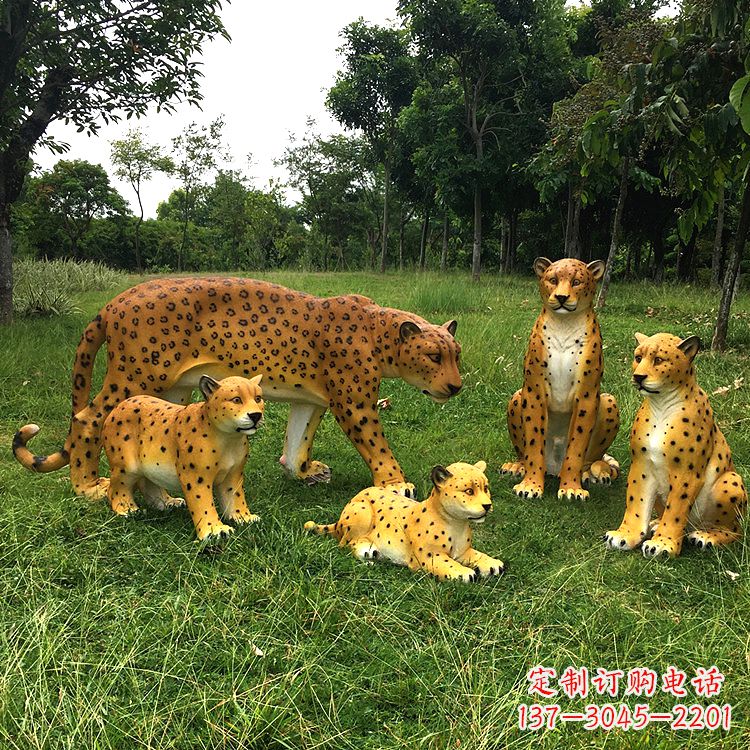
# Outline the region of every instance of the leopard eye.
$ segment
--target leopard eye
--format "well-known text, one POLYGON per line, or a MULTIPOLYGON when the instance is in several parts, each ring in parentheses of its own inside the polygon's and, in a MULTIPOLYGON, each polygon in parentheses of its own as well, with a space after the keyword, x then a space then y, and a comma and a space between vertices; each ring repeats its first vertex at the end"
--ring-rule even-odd
POLYGON ((436 353, 438 354, 429 354, 428 356, 431 361, 437 364, 440 364, 442 358, 440 353, 436 353))
POLYGON ((581 281, 578 279, 574 279, 572 283, 572 286, 576 287, 581 285, 581 281))
POLYGON ((231 399, 232 403, 239 404, 243 403, 242 402, 242 398, 240 397, 235 397, 231 399))
POLYGON ((473 488, 469 488, 465 490, 465 494, 470 495, 474 495, 474 490, 473 488))
POLYGON ((655 365, 659 365, 663 363, 664 360, 660 357, 655 357, 653 361, 655 365))
POLYGON ((260 396, 256 396, 255 398, 255 402, 257 403, 261 403, 262 402, 262 398, 260 396))
POLYGON ((557 285, 558 281, 557 277, 552 277, 549 281, 549 283, 553 285, 557 285))
POLYGON ((635 361, 636 363, 640 363, 642 360, 642 356, 640 355, 636 355, 635 357, 635 361))

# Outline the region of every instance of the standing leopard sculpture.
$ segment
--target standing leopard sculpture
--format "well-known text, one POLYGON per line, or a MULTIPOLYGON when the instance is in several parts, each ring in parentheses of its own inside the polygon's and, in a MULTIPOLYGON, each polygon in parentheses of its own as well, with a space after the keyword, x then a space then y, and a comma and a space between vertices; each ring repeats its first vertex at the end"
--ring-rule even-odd
POLYGON ((682 340, 669 334, 659 333, 650 337, 637 333, 633 369, 633 384, 644 397, 633 424, 630 441, 631 465, 628 477, 626 510, 620 528, 607 533, 604 538, 608 547, 619 550, 628 550, 641 546, 644 556, 653 557, 663 553, 673 558, 680 554, 685 536, 689 542, 705 550, 715 546, 726 545, 741 538, 743 517, 746 511, 748 497, 742 478, 735 470, 730 449, 724 436, 714 419, 708 397, 696 382, 694 360, 701 344, 695 335, 682 340), (654 508, 659 518, 652 522, 654 508))
POLYGON ((455 338, 456 320, 438 327, 409 312, 379 306, 365 296, 355 294, 323 299, 267 282, 240 278, 157 279, 137 285, 113 298, 85 329, 77 349, 73 371, 72 422, 63 448, 55 454, 34 456, 26 447, 26 440, 36 432, 26 427, 17 433, 12 444, 17 461, 34 472, 50 472, 69 464, 74 492, 94 499, 106 496, 109 479, 99 477, 100 434, 103 421, 122 399, 141 394, 154 395, 176 403, 187 404, 203 373, 219 380, 230 375, 250 376, 262 373, 264 397, 270 400, 291 403, 281 463, 290 474, 308 483, 330 480, 330 468, 311 458, 313 439, 325 412, 329 410, 369 467, 374 485, 401 486, 406 494, 413 493, 385 438, 377 409, 378 389, 383 378, 401 378, 441 404, 460 391, 462 383, 458 368, 460 347, 455 338), (102 389, 89 401, 95 355, 105 341, 107 345, 107 366, 102 389))
POLYGON ((479 577, 502 575, 506 569, 503 562, 474 549, 472 545, 472 524, 483 523, 492 506, 487 478, 484 473, 487 464, 481 461, 473 465, 459 462, 446 467, 436 466, 432 471, 431 477, 434 487, 428 499, 419 503, 408 500, 392 489, 374 487, 363 490, 345 506, 337 523, 322 525, 309 520, 304 529, 323 535, 330 535, 339 540, 340 546, 348 545, 357 558, 368 562, 380 558, 415 570, 423 570, 443 580, 453 579, 465 582, 475 581, 479 577))
POLYGON ((617 434, 620 419, 618 406, 613 395, 599 392, 603 370, 601 331, 592 305, 597 283, 603 276, 605 265, 601 260, 586 264, 576 259, 565 259, 552 263, 548 258, 537 258, 532 266, 538 278, 543 308, 533 328, 525 358, 523 387, 511 397, 507 410, 508 428, 517 459, 503 464, 501 472, 521 480, 513 489, 519 497, 540 498, 544 490, 545 474, 560 476, 558 499, 588 499, 587 487, 592 484, 608 484, 619 475, 619 463, 606 452, 617 434))
POLYGON ((249 511, 245 498, 243 473, 248 453, 248 437, 256 433, 263 417, 264 405, 259 375, 251 379, 229 377, 219 382, 208 376, 201 377, 198 385, 206 401, 180 406, 152 396, 134 396, 120 402, 105 420, 102 430, 102 442, 110 467, 109 499, 112 510, 119 515, 129 515, 139 510, 133 492, 137 488, 147 503, 158 508, 182 505, 182 500, 171 497, 166 491, 182 491, 199 541, 213 541, 229 535, 234 529, 221 520, 242 524, 256 522, 259 518, 249 511), (214 495, 219 504, 220 520, 214 501, 214 495))

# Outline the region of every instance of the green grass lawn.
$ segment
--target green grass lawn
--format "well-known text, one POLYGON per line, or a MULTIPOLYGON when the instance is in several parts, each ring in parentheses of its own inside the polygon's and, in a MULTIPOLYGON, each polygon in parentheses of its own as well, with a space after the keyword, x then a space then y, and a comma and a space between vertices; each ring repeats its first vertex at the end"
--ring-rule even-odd
MULTIPOLYGON (((689 548, 675 561, 646 561, 640 554, 606 551, 600 536, 620 523, 624 507, 625 477, 609 489, 594 489, 589 503, 558 503, 552 479, 541 501, 519 501, 496 471, 511 452, 505 421, 506 400, 521 383, 523 352, 540 303, 533 278, 487 278, 476 289, 461 276, 273 273, 269 279, 321 295, 357 291, 439 322, 457 317, 466 388, 441 407, 399 381, 385 381, 380 392, 393 402, 383 416, 391 447, 424 498, 433 464, 486 459, 496 510, 475 535, 475 547, 509 562, 504 578, 467 585, 445 583, 389 565, 364 566, 330 540, 304 534, 304 521, 332 522, 349 499, 370 482, 366 467, 329 415, 318 433, 316 456, 334 469, 331 484, 307 488, 286 477, 278 464, 288 407, 269 403, 265 427, 252 441, 245 483, 251 509, 261 515, 261 524, 239 530, 220 553, 199 549, 187 511, 125 519, 113 517, 107 505, 73 497, 66 471, 36 477, 13 461, 9 444, 17 427, 33 420, 43 427, 34 444, 39 453, 59 448, 68 430, 72 357, 82 328, 113 292, 78 295, 79 314, 53 319, 22 320, 0 332, 0 442, 0 518, 4 533, 0 553, 0 748, 19 750, 258 748, 747 748, 750 740, 750 572, 747 542, 705 554, 689 548), (576 724, 534 734, 517 729, 517 706, 530 702, 526 672, 539 663, 561 671, 569 665, 627 670, 642 665, 661 672, 673 664, 689 673, 716 664, 727 676, 717 703, 734 705, 732 731, 674 732, 661 724, 638 732, 588 732, 576 724)), ((644 285, 615 285, 601 320, 605 343, 605 389, 617 395, 625 424, 611 451, 627 468, 628 429, 639 401, 629 382, 634 331, 694 333, 709 341, 718 295, 696 287, 656 287, 644 285)), ((708 392, 745 376, 744 386, 711 399, 741 474, 750 479, 750 296, 743 294, 734 309, 729 353, 698 355, 699 380, 708 392)), ((651 707, 667 711, 678 699, 657 694, 651 707)), ((566 711, 604 698, 570 701, 558 700, 566 711)))

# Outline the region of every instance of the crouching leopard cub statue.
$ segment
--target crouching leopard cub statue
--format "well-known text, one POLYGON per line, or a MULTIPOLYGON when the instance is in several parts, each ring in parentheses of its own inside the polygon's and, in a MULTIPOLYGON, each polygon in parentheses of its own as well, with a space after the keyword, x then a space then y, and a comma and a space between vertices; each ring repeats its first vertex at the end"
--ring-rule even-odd
POLYGON ((521 480, 513 489, 519 497, 537 498, 543 496, 545 473, 560 477, 558 497, 562 499, 587 499, 589 494, 585 487, 594 484, 608 484, 619 475, 619 463, 606 453, 617 433, 620 420, 618 406, 613 395, 599 392, 603 369, 601 332, 592 305, 597 282, 603 276, 605 265, 601 260, 587 264, 575 259, 564 259, 553 263, 546 258, 537 258, 532 266, 538 278, 543 308, 533 328, 525 358, 523 387, 510 398, 507 412, 509 433, 518 460, 503 464, 501 472, 521 480))
POLYGON ((500 575, 506 570, 504 563, 472 548, 472 524, 482 523, 493 506, 485 473, 486 463, 481 461, 473 465, 459 462, 446 467, 437 466, 432 471, 433 490, 428 499, 418 503, 407 499, 393 489, 373 487, 363 490, 346 505, 338 522, 321 526, 312 521, 305 523, 305 529, 332 536, 339 540, 340 546, 348 545, 357 558, 367 561, 382 558, 414 570, 424 570, 441 579, 456 579, 465 582, 475 581, 477 577, 500 575))
POLYGON ((183 501, 169 496, 165 491, 182 491, 199 541, 212 541, 230 534, 234 529, 221 521, 213 501, 216 496, 223 520, 241 524, 257 521, 258 517, 249 512, 244 494, 243 473, 248 453, 248 437, 255 433, 263 417, 264 405, 259 385, 262 375, 250 379, 231 377, 218 382, 207 375, 200 379, 199 386, 206 400, 185 406, 175 405, 151 396, 137 396, 124 400, 111 412, 102 429, 102 440, 110 466, 109 500, 113 511, 121 515, 128 515, 138 510, 133 489, 138 488, 147 503, 159 507, 181 505, 183 501))
POLYGON ((436 326, 409 312, 383 307, 358 294, 319 298, 264 281, 239 278, 154 279, 126 290, 111 300, 85 329, 77 349, 73 372, 71 427, 63 448, 52 455, 34 455, 24 447, 34 432, 24 427, 12 442, 16 459, 33 472, 51 472, 69 464, 74 492, 93 499, 106 496, 108 479, 99 477, 100 431, 105 418, 122 399, 141 394, 157 395, 171 402, 187 404, 202 374, 217 378, 262 373, 265 399, 291 403, 281 463, 288 473, 308 484, 330 480, 330 468, 312 458, 313 439, 328 409, 369 467, 374 485, 400 485, 406 495, 413 492, 390 448, 377 410, 378 391, 382 378, 401 378, 439 404, 460 392, 462 383, 458 368, 460 346, 455 339, 456 320, 436 326), (95 356, 106 341, 107 368, 101 390, 90 399, 95 356))
POLYGON ((652 557, 665 553, 672 557, 680 554, 686 531, 688 541, 702 549, 728 544, 740 538, 742 533, 741 521, 747 507, 747 493, 742 478, 735 470, 730 449, 724 436, 715 422, 707 394, 697 385, 693 362, 701 344, 695 335, 683 340, 664 332, 649 337, 636 333, 637 346, 633 366, 633 384, 645 397, 636 415, 630 437, 631 457, 625 514, 619 529, 606 533, 604 540, 609 547, 619 550, 628 550, 642 545, 643 556, 652 557), (654 521, 651 516, 655 508, 659 517, 654 521))

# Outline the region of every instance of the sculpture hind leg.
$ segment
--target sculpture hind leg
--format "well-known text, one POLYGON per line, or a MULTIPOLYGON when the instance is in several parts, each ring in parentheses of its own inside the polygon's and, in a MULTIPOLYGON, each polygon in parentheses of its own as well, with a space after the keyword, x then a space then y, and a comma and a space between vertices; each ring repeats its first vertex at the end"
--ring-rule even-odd
POLYGON ((611 394, 603 393, 600 397, 597 419, 589 445, 582 475, 582 482, 585 487, 592 484, 599 484, 608 485, 618 477, 620 472, 619 462, 606 452, 609 448, 617 434, 620 424, 620 417, 619 408, 615 399, 611 394))
POLYGON ((723 546, 739 540, 742 535, 742 520, 747 510, 747 493, 742 478, 735 472, 726 472, 714 483, 708 502, 701 510, 700 516, 694 524, 695 528, 687 536, 688 542, 704 550, 717 546, 723 546))
POLYGON ((522 398, 522 393, 519 389, 509 400, 507 411, 507 419, 508 429, 512 445, 516 455, 516 460, 504 463, 501 468, 501 474, 511 476, 517 479, 522 479, 525 473, 525 467, 523 461, 523 435, 522 412, 521 404, 522 398))
POLYGON ((74 492, 91 500, 102 499, 108 495, 109 479, 99 476, 99 464, 101 449, 101 432, 103 424, 109 412, 128 395, 113 382, 105 380, 103 388, 87 406, 72 417, 71 428, 70 463, 70 477, 74 492))
POLYGON ((289 473, 309 485, 321 482, 329 482, 331 477, 331 471, 329 467, 321 462, 312 460, 311 455, 315 434, 326 412, 326 407, 303 403, 291 403, 285 439, 284 450, 280 462, 289 473))

